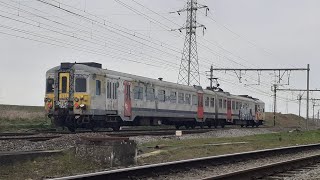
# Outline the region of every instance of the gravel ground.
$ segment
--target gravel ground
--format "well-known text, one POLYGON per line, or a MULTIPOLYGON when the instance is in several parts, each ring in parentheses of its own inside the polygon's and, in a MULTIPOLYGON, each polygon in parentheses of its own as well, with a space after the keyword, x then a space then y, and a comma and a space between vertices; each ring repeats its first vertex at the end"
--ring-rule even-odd
POLYGON ((292 177, 284 178, 286 180, 303 180, 301 179, 305 180, 320 179, 320 164, 318 164, 318 167, 311 170, 305 170, 298 174, 296 174, 292 177))
POLYGON ((210 131, 211 132, 196 134, 187 134, 180 137, 170 136, 141 136, 131 137, 130 139, 134 140, 139 144, 156 141, 170 139, 178 139, 182 140, 189 139, 208 138, 219 137, 235 137, 248 136, 258 134, 264 134, 271 133, 275 132, 271 129, 263 128, 250 128, 244 129, 246 128, 242 128, 240 129, 218 129, 210 131))
MULTIPOLYGON (((200 170, 198 169, 191 169, 187 171, 183 172, 180 172, 176 174, 162 175, 159 177, 152 178, 148 178, 148 180, 155 180, 159 179, 164 180, 187 180, 200 179, 213 176, 216 175, 221 175, 226 173, 230 173, 238 170, 242 170, 246 169, 260 166, 287 160, 304 157, 312 155, 320 154, 320 150, 314 150, 312 151, 308 151, 292 154, 282 154, 281 156, 275 157, 267 157, 262 159, 258 159, 235 163, 224 165, 209 167, 200 170)), ((320 173, 319 168, 316 177, 317 175, 318 178, 320 173)), ((307 176, 303 176, 302 179, 306 179, 304 177, 308 180, 307 176)), ((298 178, 296 179, 301 179, 301 178, 302 177, 298 178)))
MULTIPOLYGON (((64 134, 60 136, 62 137, 52 139, 45 141, 33 142, 26 140, 1 140, 0 143, 0 152, 7 152, 22 151, 43 150, 58 150, 67 149, 72 147, 75 146, 77 140, 80 140, 81 137, 107 137, 109 136, 102 134, 104 133, 82 133, 80 134, 64 134)), ((38 136, 55 136, 58 134, 41 134, 39 135, 35 135, 38 136)))
MULTIPOLYGON (((61 137, 53 139, 47 141, 33 142, 25 140, 0 140, 0 152, 17 151, 45 150, 55 150, 66 149, 74 146, 76 142, 81 137, 109 137, 102 132, 100 133, 91 133, 69 134, 62 134, 61 137)), ((264 128, 243 128, 241 129, 217 129, 206 133, 192 134, 187 134, 180 137, 170 136, 142 136, 130 137, 131 140, 135 140, 139 144, 155 141, 161 140, 172 139, 194 139, 201 138, 224 137, 232 137, 247 136, 257 134, 262 134, 275 132, 270 129, 264 128)), ((43 134, 41 135, 35 135, 38 136, 54 136, 58 134, 43 134)))

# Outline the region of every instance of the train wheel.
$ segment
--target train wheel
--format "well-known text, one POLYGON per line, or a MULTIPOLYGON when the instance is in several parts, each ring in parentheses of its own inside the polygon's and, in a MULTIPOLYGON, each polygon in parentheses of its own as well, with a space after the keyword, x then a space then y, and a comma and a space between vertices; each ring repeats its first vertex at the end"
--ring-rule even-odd
POLYGON ((77 125, 76 127, 76 122, 75 121, 72 117, 68 116, 67 116, 65 120, 65 125, 66 123, 65 127, 66 126, 70 132, 75 132, 77 125))
POLYGON ((97 125, 98 124, 93 121, 93 120, 91 120, 88 126, 88 127, 91 131, 96 132, 100 129, 99 128, 97 125))
POLYGON ((185 129, 189 129, 191 126, 189 125, 185 125, 185 129))
POLYGON ((225 126, 225 124, 221 124, 221 128, 224 128, 225 126))
POLYGON ((208 125, 209 130, 212 126, 210 125, 212 124, 208 125))
POLYGON ((90 126, 90 130, 94 132, 98 132, 100 128, 95 126, 91 127, 90 126))
POLYGON ((75 132, 76 128, 74 127, 69 126, 67 127, 70 132, 75 132))
POLYGON ((242 124, 241 127, 242 128, 245 126, 242 124))
POLYGON ((118 125, 116 125, 112 127, 113 131, 119 131, 120 130, 120 126, 118 125))
POLYGON ((216 122, 215 124, 214 122, 214 128, 217 128, 218 127, 216 122))
POLYGON ((180 126, 179 125, 175 125, 175 127, 178 131, 180 128, 180 126))

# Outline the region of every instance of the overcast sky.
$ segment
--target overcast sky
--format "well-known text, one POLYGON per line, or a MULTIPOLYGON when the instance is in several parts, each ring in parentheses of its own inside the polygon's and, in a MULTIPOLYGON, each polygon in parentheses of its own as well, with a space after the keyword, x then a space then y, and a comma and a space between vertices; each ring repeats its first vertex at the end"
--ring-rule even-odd
MULTIPOLYGON (((37 0, 0 0, 0 104, 43 105, 43 101, 45 85, 45 72, 52 67, 57 66, 62 62, 74 62, 93 61, 102 63, 104 68, 120 71, 153 78, 163 77, 167 81, 177 82, 178 73, 185 33, 171 30, 179 28, 185 23, 186 14, 169 13, 183 8, 186 4, 185 0, 48 0, 41 2, 37 0)), ((305 68, 310 62, 311 70, 311 89, 320 87, 318 79, 320 72, 318 71, 320 54, 319 50, 320 44, 320 26, 319 15, 320 1, 312 0, 198 0, 199 4, 207 5, 210 9, 207 17, 204 10, 199 10, 197 21, 208 28, 205 32, 201 29, 197 30, 198 51, 201 75, 201 83, 204 88, 209 83, 204 74, 209 69, 211 64, 215 67, 226 68, 305 68)), ((271 85, 274 81, 274 73, 261 73, 261 86, 249 86, 245 84, 257 84, 258 76, 257 72, 245 73, 240 84, 234 73, 215 72, 215 76, 221 79, 220 84, 223 89, 234 94, 249 94, 266 102, 266 110, 271 111, 272 101, 271 85)), ((297 93, 281 92, 279 101, 278 110, 282 112, 297 113, 298 106, 296 101, 297 93)), ((306 88, 306 72, 291 72, 290 77, 290 85, 281 88, 306 88)), ((319 98, 315 92, 312 97, 319 98)), ((303 114, 306 108, 304 102, 303 107, 303 114)))

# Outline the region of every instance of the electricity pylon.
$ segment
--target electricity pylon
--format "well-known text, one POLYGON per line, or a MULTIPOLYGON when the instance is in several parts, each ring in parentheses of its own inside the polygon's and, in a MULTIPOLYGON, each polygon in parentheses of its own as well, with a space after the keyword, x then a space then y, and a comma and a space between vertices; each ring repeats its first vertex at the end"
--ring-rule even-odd
POLYGON ((187 18, 185 26, 181 28, 178 29, 181 33, 184 28, 186 31, 186 33, 184 45, 181 62, 179 70, 178 83, 180 84, 184 84, 189 86, 196 85, 200 85, 200 81, 199 66, 197 49, 196 34, 196 30, 197 28, 201 28, 206 29, 204 25, 197 23, 197 14, 196 16, 197 10, 205 8, 206 10, 206 15, 209 9, 207 6, 203 5, 199 5, 196 0, 188 0, 186 8, 176 11, 180 16, 181 11, 182 12, 187 12, 187 18))

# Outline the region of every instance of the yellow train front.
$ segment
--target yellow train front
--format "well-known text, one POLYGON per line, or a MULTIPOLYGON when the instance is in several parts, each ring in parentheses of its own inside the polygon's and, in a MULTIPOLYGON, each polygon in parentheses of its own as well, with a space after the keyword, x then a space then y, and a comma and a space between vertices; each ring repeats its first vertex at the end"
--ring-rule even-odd
POLYGON ((61 65, 47 71, 46 76, 46 84, 45 107, 48 117, 51 118, 53 124, 58 127, 67 127, 71 131, 75 131, 76 128, 85 128, 92 129, 97 126, 91 119, 94 114, 99 115, 99 112, 92 111, 92 108, 97 104, 94 98, 106 90, 101 85, 104 80, 105 82, 105 76, 101 68, 101 64, 95 63, 61 63, 61 65), (92 102, 94 103, 92 107, 92 102))

